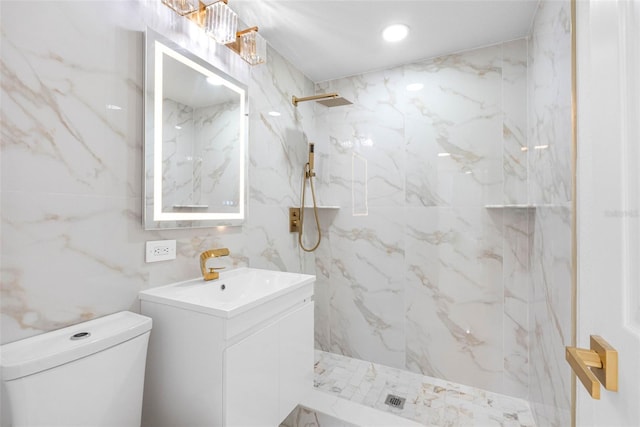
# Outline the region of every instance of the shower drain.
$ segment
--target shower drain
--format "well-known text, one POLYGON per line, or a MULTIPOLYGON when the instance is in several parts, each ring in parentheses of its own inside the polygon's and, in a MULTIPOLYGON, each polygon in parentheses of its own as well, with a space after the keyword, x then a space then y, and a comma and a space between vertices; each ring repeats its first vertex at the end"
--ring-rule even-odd
POLYGON ((385 404, 395 408, 403 409, 404 404, 406 399, 395 395, 389 394, 388 394, 385 401, 385 404))

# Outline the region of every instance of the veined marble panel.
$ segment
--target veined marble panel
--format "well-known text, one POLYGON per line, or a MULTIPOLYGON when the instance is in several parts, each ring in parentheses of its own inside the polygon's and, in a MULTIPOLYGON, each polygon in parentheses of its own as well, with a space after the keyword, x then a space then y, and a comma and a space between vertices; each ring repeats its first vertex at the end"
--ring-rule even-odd
POLYGON ((502 330, 503 313, 502 268, 502 217, 500 212, 490 212, 483 208, 453 208, 432 207, 408 209, 406 233, 406 330, 407 367, 413 371, 490 390, 502 390, 502 337, 495 332, 502 330))
POLYGON ((335 92, 354 104, 347 108, 337 107, 326 109, 325 112, 342 111, 345 119, 349 117, 350 111, 366 111, 379 114, 383 117, 403 113, 403 79, 404 67, 395 67, 390 69, 366 73, 316 84, 317 93, 326 93, 335 92))
POLYGON ((404 86, 411 84, 423 84, 423 89, 412 92, 403 88, 406 102, 403 109, 407 118, 407 203, 411 206, 465 206, 498 203, 502 200, 502 129, 501 84, 502 50, 501 44, 485 48, 442 57, 404 66, 404 86), (437 172, 437 177, 432 176, 434 167, 437 172))
POLYGON ((533 240, 533 228, 535 211, 528 209, 504 209, 503 214, 504 239, 503 260, 504 306, 503 330, 504 352, 504 374, 503 393, 523 398, 529 398, 529 373, 530 333, 529 315, 532 281, 530 275, 530 257, 533 252, 532 244, 533 240))
POLYGON ((570 370, 564 359, 564 347, 570 344, 571 334, 571 154, 571 70, 570 1, 540 1, 533 24, 528 49, 529 60, 528 83, 529 116, 528 120, 529 170, 529 200, 536 204, 533 251, 531 257, 532 292, 529 317, 530 343, 530 401, 538 424, 561 427, 570 424, 570 370))
POLYGON ((317 107, 318 120, 326 126, 329 140, 330 174, 332 196, 343 206, 356 207, 358 212, 362 212, 363 199, 369 207, 386 207, 402 205, 404 196, 404 174, 405 164, 404 141, 404 121, 398 97, 399 86, 402 82, 402 69, 392 69, 327 82, 317 85, 317 92, 336 92, 354 103, 350 105, 330 108, 317 107), (354 153, 366 166, 366 175, 363 168, 354 169, 353 160, 354 153))
MULTIPOLYGON (((194 204, 200 202, 193 199, 194 195, 193 177, 194 173, 195 132, 193 118, 193 108, 170 99, 164 99, 162 107, 163 113, 162 134, 163 138, 162 145, 162 168, 163 172, 162 181, 163 203, 162 210, 168 212, 172 211, 175 204, 194 204)), ((202 157, 198 160, 202 163, 202 157)), ((150 205, 148 208, 153 209, 150 205)))
MULTIPOLYGON (((461 185, 461 180, 469 181, 473 179, 471 175, 458 170, 454 161, 437 155, 442 152, 436 142, 436 129, 425 123, 424 119, 411 117, 405 117, 406 169, 406 198, 405 202, 407 206, 448 206, 452 199, 452 188, 469 185, 461 185)), ((472 196, 478 197, 478 193, 474 193, 472 196)))
POLYGON ((563 204, 571 200, 571 53, 570 30, 570 1, 541 1, 534 21, 528 49, 529 59, 528 77, 529 83, 529 124, 529 200, 537 204, 563 204))
MULTIPOLYGON (((388 207, 402 205, 404 196, 404 132, 402 116, 388 117, 381 120, 379 115, 367 112, 351 112, 347 121, 329 121, 331 174, 332 194, 343 207, 362 207, 365 199, 368 207, 388 207), (354 166, 353 160, 354 154, 360 163, 354 166)), ((358 213, 363 209, 357 209, 358 213)))
MULTIPOLYGON (((315 319, 314 328, 315 332, 314 337, 315 348, 330 351, 330 322, 331 264, 331 227, 338 210, 330 209, 318 209, 318 219, 320 223, 321 237, 320 246, 312 253, 305 252, 302 254, 304 266, 304 273, 316 275, 314 287, 314 313, 315 319)), ((307 248, 314 246, 317 241, 317 230, 313 209, 305 209, 303 242, 307 248)))
POLYGON ((330 310, 331 334, 331 351, 341 354, 373 361, 397 367, 403 367, 405 358, 404 339, 404 311, 403 266, 404 254, 402 209, 386 208, 371 209, 368 216, 354 216, 341 210, 336 217, 331 232, 331 247, 332 253, 330 310))
POLYGON ((298 233, 289 233, 288 214, 288 206, 269 206, 253 203, 249 207, 250 220, 246 230, 248 243, 247 254, 250 260, 251 267, 280 271, 303 272, 303 259, 298 244, 298 233))
POLYGON ((194 127, 196 138, 194 153, 187 157, 187 161, 191 160, 192 174, 193 200, 209 206, 214 212, 237 212, 240 199, 238 184, 239 180, 240 138, 237 122, 240 115, 240 106, 238 102, 230 102, 202 108, 196 108, 194 112, 194 127))
POLYGON ((503 52, 502 82, 503 134, 503 204, 528 204, 528 190, 527 186, 529 149, 527 143, 527 39, 521 39, 502 44, 503 52))
POLYGON ((143 263, 144 253, 137 244, 118 244, 122 240, 126 241, 129 225, 139 220, 139 216, 132 215, 132 207, 140 199, 88 197, 69 195, 30 194, 23 192, 2 192, 2 274, 1 278, 2 334, 3 343, 90 319, 98 315, 129 308, 137 299, 137 293, 149 276, 149 272, 137 267, 143 263), (94 227, 97 221, 124 224, 121 228, 94 227))
POLYGON ((570 424, 570 388, 571 370, 565 359, 565 346, 571 345, 571 210, 569 206, 538 207, 536 211, 531 273, 533 282, 530 321, 531 341, 530 345, 531 371, 530 397, 532 402, 532 408, 539 424, 561 427, 570 424))
POLYGON ((174 205, 200 204, 209 206, 209 211, 222 212, 237 212, 239 200, 238 181, 238 162, 240 154, 240 145, 238 128, 235 124, 239 116, 239 104, 235 102, 201 108, 195 108, 181 104, 167 98, 163 102, 163 211, 174 211, 174 205))
POLYGON ((282 205, 293 206, 300 204, 300 192, 304 166, 308 157, 308 137, 305 129, 313 127, 313 107, 309 104, 304 104, 294 107, 291 102, 291 96, 313 91, 313 85, 273 49, 268 49, 268 63, 262 66, 252 68, 251 76, 252 82, 250 93, 250 116, 249 151, 250 155, 249 172, 250 196, 252 201, 266 205, 282 205), (272 73, 278 73, 282 78, 274 79, 272 73), (268 112, 278 112, 280 116, 271 116, 268 112))
POLYGON ((131 70, 141 70, 142 60, 140 53, 130 58, 131 47, 141 48, 142 34, 114 27, 113 13, 105 13, 105 19, 87 20, 86 16, 104 8, 106 3, 95 5, 52 2, 7 2, 2 4, 2 70, 3 150, 2 166, 3 190, 55 193, 66 193, 123 197, 139 196, 143 190, 139 174, 131 174, 131 167, 141 164, 140 140, 142 117, 142 73, 131 70))

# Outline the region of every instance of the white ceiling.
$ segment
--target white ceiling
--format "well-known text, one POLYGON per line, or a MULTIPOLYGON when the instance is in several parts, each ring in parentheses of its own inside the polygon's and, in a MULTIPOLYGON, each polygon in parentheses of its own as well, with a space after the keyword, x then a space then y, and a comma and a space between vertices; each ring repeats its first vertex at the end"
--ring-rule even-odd
POLYGON ((230 0, 229 5, 249 26, 258 25, 260 33, 272 46, 314 82, 319 82, 408 63, 441 55, 493 44, 522 37, 528 33, 539 0, 305 0, 230 0), (402 23, 410 26, 410 34, 406 40, 392 44, 384 41, 380 35, 384 27, 394 23, 402 23))

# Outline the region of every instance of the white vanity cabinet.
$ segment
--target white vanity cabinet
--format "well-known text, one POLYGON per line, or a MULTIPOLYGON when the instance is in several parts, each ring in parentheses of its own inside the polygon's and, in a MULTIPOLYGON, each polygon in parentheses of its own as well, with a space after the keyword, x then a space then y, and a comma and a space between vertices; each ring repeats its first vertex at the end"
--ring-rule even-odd
MULTIPOLYGON (((313 388, 313 286, 314 276, 298 275, 305 279, 303 283, 276 297, 239 311, 227 310, 224 314, 210 308, 206 298, 194 298, 188 301, 174 294, 165 299, 161 287, 141 292, 141 312, 154 320, 154 329, 149 342, 143 409, 143 427, 203 426, 251 427, 277 427, 296 406, 304 394, 313 388)), ((222 277, 213 286, 232 283, 222 277)), ((182 294, 188 285, 178 284, 178 293, 182 294)))
POLYGON ((313 380, 313 349, 313 334, 308 332, 313 330, 313 303, 309 302, 286 316, 280 321, 269 325, 239 342, 226 348, 224 358, 224 382, 226 390, 225 410, 227 426, 278 426, 297 405, 303 393, 311 389, 313 380))

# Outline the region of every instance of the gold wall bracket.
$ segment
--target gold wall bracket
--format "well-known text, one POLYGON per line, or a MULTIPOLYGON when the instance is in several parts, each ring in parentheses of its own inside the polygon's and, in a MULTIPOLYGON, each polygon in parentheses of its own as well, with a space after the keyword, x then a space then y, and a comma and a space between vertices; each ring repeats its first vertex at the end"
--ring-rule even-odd
POLYGON ((602 337, 595 335, 590 335, 590 349, 585 349, 574 347, 566 347, 566 359, 569 364, 576 375, 580 380, 593 399, 600 399, 600 382, 604 385, 607 390, 614 391, 618 391, 618 352, 607 342, 602 337))
POLYGON ((199 1, 198 4, 198 9, 185 15, 186 17, 196 23, 199 27, 203 27, 205 22, 206 12, 205 10, 207 6, 209 6, 215 3, 222 2, 225 4, 228 4, 228 0, 219 0, 207 2, 199 1))
POLYGON ((239 55, 240 55, 241 46, 240 39, 242 35, 255 31, 256 33, 260 29, 256 26, 252 26, 254 27, 247 28, 236 32, 236 40, 232 42, 225 45, 228 48, 232 50, 239 55))
POLYGON ((322 99, 334 99, 340 96, 339 95, 338 93, 328 93, 326 94, 321 94, 310 96, 304 97, 300 97, 292 96, 292 104, 297 107, 298 103, 303 102, 322 99))
POLYGON ((289 226, 290 232, 300 232, 300 219, 301 209, 298 207, 290 207, 289 210, 289 226))

